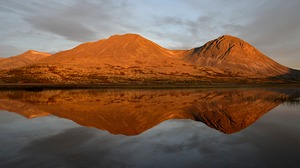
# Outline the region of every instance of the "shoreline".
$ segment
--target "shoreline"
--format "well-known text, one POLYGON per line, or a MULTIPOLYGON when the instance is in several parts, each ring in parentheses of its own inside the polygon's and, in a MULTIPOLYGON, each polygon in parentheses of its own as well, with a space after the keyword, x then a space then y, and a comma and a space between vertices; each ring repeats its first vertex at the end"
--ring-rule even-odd
POLYGON ((38 83, 27 83, 19 84, 16 83, 12 84, 0 84, 0 90, 26 90, 31 91, 54 90, 61 90, 84 89, 190 89, 213 88, 300 88, 300 83, 263 83, 247 84, 231 83, 233 84, 227 83, 214 83, 210 84, 206 83, 184 84, 180 84, 176 83, 172 84, 145 83, 137 84, 130 83, 110 84, 52 84, 42 83, 44 84, 38 83))

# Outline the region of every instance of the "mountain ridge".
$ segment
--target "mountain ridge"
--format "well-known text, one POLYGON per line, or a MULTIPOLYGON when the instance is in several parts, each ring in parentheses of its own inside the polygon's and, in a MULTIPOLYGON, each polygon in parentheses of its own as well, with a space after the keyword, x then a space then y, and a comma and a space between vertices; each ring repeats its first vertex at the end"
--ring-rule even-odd
POLYGON ((210 41, 202 46, 188 50, 169 50, 137 34, 125 34, 123 35, 116 35, 94 42, 83 43, 69 50, 62 51, 51 55, 39 60, 24 67, 19 67, 0 72, 0 82, 5 83, 98 83, 177 83, 199 83, 203 82, 210 83, 240 83, 281 82, 300 81, 300 71, 291 69, 276 62, 266 56, 248 43, 236 37, 225 35, 210 41))

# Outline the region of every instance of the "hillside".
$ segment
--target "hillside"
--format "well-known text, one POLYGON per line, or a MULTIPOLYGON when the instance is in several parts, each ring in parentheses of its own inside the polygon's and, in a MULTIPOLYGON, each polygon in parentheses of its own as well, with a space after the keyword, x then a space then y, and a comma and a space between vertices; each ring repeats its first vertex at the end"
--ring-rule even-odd
POLYGON ((135 34, 127 34, 123 35, 116 35, 106 39, 95 42, 85 43, 78 46, 70 50, 57 53, 50 57, 43 60, 42 62, 49 64, 55 63, 68 64, 82 65, 89 66, 95 66, 101 64, 106 64, 117 65, 126 67, 134 65, 145 65, 143 64, 151 65, 165 65, 170 64, 175 61, 173 58, 175 54, 171 51, 160 46, 151 41, 146 39, 139 35, 135 34))
POLYGON ((10 69, 17 68, 30 65, 36 63, 41 60, 45 58, 50 56, 51 55, 50 53, 40 52, 32 50, 29 50, 19 55, 10 57, 8 58, 4 58, 0 59, 0 69, 10 69))
POLYGON ((255 48, 246 42, 238 38, 228 35, 224 35, 214 40, 210 41, 201 47, 190 50, 184 53, 184 59, 198 66, 207 67, 212 67, 230 71, 235 74, 249 77, 253 76, 258 77, 265 77, 276 76, 288 73, 290 69, 277 63, 266 56, 259 51, 255 48))

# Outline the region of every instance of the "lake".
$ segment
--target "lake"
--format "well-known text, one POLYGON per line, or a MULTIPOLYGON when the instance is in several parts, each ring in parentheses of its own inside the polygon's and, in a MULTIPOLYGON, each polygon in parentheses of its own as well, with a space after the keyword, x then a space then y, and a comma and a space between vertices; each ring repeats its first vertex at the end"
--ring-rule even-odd
POLYGON ((129 90, 47 90, 38 92, 26 91, 0 91, 0 167, 18 167, 23 168, 46 167, 106 167, 219 167, 300 167, 300 89, 283 88, 279 89, 271 88, 256 88, 220 89, 209 89, 129 90))

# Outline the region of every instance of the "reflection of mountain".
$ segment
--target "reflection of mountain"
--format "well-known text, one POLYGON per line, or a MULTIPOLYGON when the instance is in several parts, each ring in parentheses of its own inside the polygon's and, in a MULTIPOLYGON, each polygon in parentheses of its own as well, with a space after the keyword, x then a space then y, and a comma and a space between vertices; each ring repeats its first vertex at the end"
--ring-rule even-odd
POLYGON ((60 117, 69 119, 83 126, 95 127, 109 132, 115 134, 136 135, 141 133, 168 119, 190 119, 203 122, 209 126, 225 133, 233 133, 245 128, 257 120, 261 116, 289 98, 288 94, 272 91, 260 89, 234 89, 224 89, 222 90, 123 90, 111 90, 107 91, 103 90, 52 90, 40 92, 12 91, 6 91, 0 92, 0 108, 6 110, 11 111, 30 118, 51 114, 60 117))

